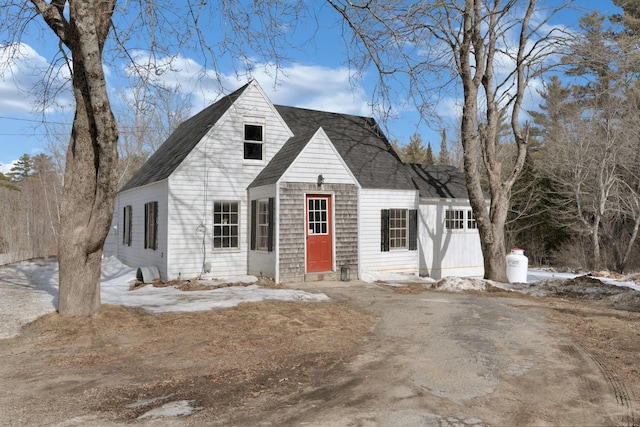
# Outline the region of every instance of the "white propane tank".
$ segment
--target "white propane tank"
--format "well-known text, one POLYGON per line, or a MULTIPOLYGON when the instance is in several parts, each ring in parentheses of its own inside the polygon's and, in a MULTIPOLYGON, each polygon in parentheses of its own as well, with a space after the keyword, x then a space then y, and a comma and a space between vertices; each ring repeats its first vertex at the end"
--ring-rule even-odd
POLYGON ((507 276, 509 283, 527 283, 528 259, 524 254, 524 249, 513 248, 508 256, 506 256, 507 266, 507 276))

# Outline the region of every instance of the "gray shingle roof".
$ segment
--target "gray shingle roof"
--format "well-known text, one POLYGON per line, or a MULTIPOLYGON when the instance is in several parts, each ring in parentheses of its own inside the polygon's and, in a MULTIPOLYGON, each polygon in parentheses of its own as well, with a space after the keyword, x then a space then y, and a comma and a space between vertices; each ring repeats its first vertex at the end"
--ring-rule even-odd
MULTIPOLYGON (((318 111, 286 106, 275 106, 278 111, 295 135, 307 135, 307 140, 301 139, 293 142, 298 150, 296 156, 308 140, 321 126, 355 177, 363 188, 396 189, 414 189, 410 175, 385 137, 374 120, 365 117, 318 111)), ((283 148, 287 148, 288 154, 272 161, 287 162, 287 166, 295 159, 293 147, 286 147, 289 142, 283 148)))
POLYGON ((168 178, 171 174, 182 162, 201 140, 209 130, 222 116, 247 87, 248 83, 229 95, 225 96, 218 101, 182 123, 121 189, 122 191, 145 185, 168 178))
POLYGON ((300 135, 297 135, 289 139, 283 146, 274 156, 267 166, 262 170, 250 185, 249 188, 257 187, 265 185, 274 184, 282 176, 304 148, 316 132, 314 130, 300 135))
MULTIPOLYGON (((421 197, 428 198, 436 197, 468 199, 463 173, 451 166, 425 166, 414 164, 404 165, 374 120, 370 118, 284 106, 275 107, 294 134, 255 179, 251 187, 276 183, 321 126, 353 174, 363 188, 419 190, 421 197)), ((203 110, 181 124, 130 180, 122 187, 122 191, 167 179, 243 92, 247 88, 247 84, 203 110)))
POLYGON ((433 165, 427 166, 419 164, 406 164, 407 170, 410 171, 414 183, 419 192, 421 198, 449 198, 468 199, 468 195, 464 173, 453 166, 439 165, 433 165))

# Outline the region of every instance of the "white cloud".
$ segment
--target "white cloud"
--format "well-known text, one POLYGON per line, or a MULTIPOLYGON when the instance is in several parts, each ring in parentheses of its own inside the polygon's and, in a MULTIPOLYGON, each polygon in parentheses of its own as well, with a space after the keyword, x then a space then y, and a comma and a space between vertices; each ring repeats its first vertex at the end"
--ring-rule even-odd
MULTIPOLYGON (((171 58, 159 58, 152 65, 154 71, 151 76, 154 83, 174 88, 179 86, 183 92, 192 95, 193 111, 198 111, 217 100, 222 94, 234 90, 251 79, 256 79, 272 102, 279 104, 328 111, 369 116, 372 110, 367 100, 365 90, 358 85, 353 85, 348 68, 342 67, 334 68, 296 63, 278 69, 272 64, 252 64, 251 71, 245 75, 233 73, 219 74, 212 70, 205 70, 203 66, 192 59, 178 55, 171 58)), ((141 65, 149 61, 141 52, 134 56, 141 65)), ((132 68, 127 68, 124 73, 131 74, 132 68)))
POLYGON ((47 59, 30 46, 24 43, 0 46, 0 85, 0 113, 7 114, 17 114, 32 113, 34 106, 43 98, 43 80, 55 90, 57 100, 48 99, 50 105, 54 101, 59 105, 69 105, 70 95, 68 91, 57 91, 68 79, 68 74, 65 69, 60 69, 61 73, 54 76, 49 76, 50 65, 47 59))
POLYGON ((350 71, 346 67, 333 68, 295 63, 279 71, 277 79, 275 81, 273 66, 268 65, 259 67, 253 72, 253 77, 258 81, 269 97, 274 103, 304 108, 366 116, 371 115, 371 107, 366 98, 365 90, 358 85, 354 86, 350 78, 350 71))
POLYGON ((10 162, 11 163, 4 164, 0 163, 0 173, 7 174, 10 172, 11 168, 15 166, 17 163, 17 159, 10 162))

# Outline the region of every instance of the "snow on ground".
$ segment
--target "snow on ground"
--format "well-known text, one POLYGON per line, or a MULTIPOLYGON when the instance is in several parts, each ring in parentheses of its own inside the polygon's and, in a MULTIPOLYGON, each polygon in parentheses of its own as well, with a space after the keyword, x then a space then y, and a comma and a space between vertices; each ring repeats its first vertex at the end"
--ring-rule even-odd
MULTIPOLYGON (((153 313, 200 311, 232 307, 245 302, 257 302, 267 300, 302 301, 328 301, 328 297, 322 293, 311 293, 298 290, 265 288, 258 286, 256 276, 238 276, 217 280, 210 277, 197 282, 212 289, 184 292, 172 286, 162 287, 146 286, 129 290, 136 276, 136 269, 124 265, 113 256, 103 259, 101 290, 101 301, 106 304, 140 307, 153 313), (224 283, 242 283, 251 285, 243 286, 215 287, 224 283)), ((56 260, 31 260, 0 266, 0 339, 18 335, 21 326, 57 309, 58 277, 56 260)), ((577 278, 579 274, 563 273, 542 269, 528 269, 528 283, 518 284, 499 283, 476 278, 447 277, 439 281, 410 274, 389 272, 364 275, 361 280, 371 283, 382 283, 386 286, 398 287, 416 284, 445 291, 487 290, 487 285, 533 295, 545 295, 551 292, 546 284, 552 279, 567 280, 577 278)), ((598 278, 601 282, 640 291, 640 285, 630 281, 624 281, 607 278, 598 278)))
MULTIPOLYGON (((113 256, 103 259, 101 290, 101 302, 107 304, 140 307, 153 313, 200 311, 232 307, 242 303, 269 300, 318 302, 330 300, 325 294, 283 289, 264 288, 254 284, 247 286, 234 286, 198 291, 181 291, 174 287, 159 287, 145 286, 131 291, 130 286, 136 277, 136 269, 124 265, 113 256)), ((39 260, 37 261, 25 261, 0 267, 0 339, 18 336, 21 326, 43 315, 57 310, 58 279, 57 264, 54 260, 39 260)), ((258 279, 253 276, 238 276, 224 280, 205 280, 199 283, 214 287, 222 283, 255 283, 258 279)))

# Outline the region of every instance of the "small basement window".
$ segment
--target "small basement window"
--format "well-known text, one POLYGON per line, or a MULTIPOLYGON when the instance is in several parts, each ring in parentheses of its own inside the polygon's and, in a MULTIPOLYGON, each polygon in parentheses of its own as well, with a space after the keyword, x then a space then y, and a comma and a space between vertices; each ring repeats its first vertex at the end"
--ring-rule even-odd
POLYGON ((262 125, 248 124, 244 124, 244 160, 263 160, 264 128, 262 125))

